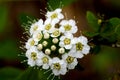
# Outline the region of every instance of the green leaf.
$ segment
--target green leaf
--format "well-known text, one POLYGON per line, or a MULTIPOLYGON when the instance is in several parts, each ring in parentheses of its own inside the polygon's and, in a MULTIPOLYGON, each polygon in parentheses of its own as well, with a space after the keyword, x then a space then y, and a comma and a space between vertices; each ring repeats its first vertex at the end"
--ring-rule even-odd
MULTIPOLYGON (((99 53, 98 55, 97 53, 97 55, 93 57, 93 64, 94 62, 93 66, 94 66, 98 69, 103 72, 107 70, 108 70, 108 68, 112 67, 114 63, 115 64, 118 63, 119 65, 119 58, 120 54, 117 53, 119 53, 119 49, 114 48, 106 46, 103 46, 102 44, 101 49, 99 53)), ((117 67, 117 66, 116 65, 116 67, 117 67)))
POLYGON ((109 23, 105 23, 101 31, 100 35, 105 39, 106 39, 110 42, 115 42, 117 38, 117 34, 116 36, 114 29, 116 29, 109 23))
POLYGON ((54 78, 54 80, 61 80, 58 78, 58 76, 51 75, 52 71, 50 70, 49 72, 48 70, 39 70, 39 78, 40 80, 52 80, 54 78), (51 76, 50 76, 51 75, 51 76), (48 77, 49 77, 49 78, 48 77), (48 78, 48 79, 47 79, 48 78))
POLYGON ((97 18, 92 12, 88 11, 87 12, 87 17, 86 15, 88 23, 89 24, 91 29, 95 32, 99 32, 98 31, 100 27, 100 24, 98 24, 98 19, 97 18))
POLYGON ((115 27, 120 24, 120 19, 118 18, 112 18, 108 21, 114 26, 112 27, 115 27))
POLYGON ((117 39, 120 40, 120 24, 116 26, 115 30, 116 36, 117 34, 117 39))
MULTIPOLYGON (((33 69, 35 68, 28 68, 28 69, 18 76, 15 80, 47 80, 47 79, 48 77, 52 72, 50 71, 46 72, 48 73, 43 73, 47 71, 48 70, 33 69)), ((48 80, 50 80, 54 77, 54 80, 61 80, 57 78, 59 77, 55 77, 52 75, 48 80)))
POLYGON ((77 0, 48 0, 48 5, 47 6, 50 11, 55 10, 57 8, 62 8, 60 7, 68 5, 75 1, 77 0))
POLYGON ((6 68, 1 68, 0 71, 0 80, 13 80, 23 71, 16 68, 8 67, 4 67, 6 68))
POLYGON ((19 53, 18 47, 14 40, 8 40, 10 39, 2 41, 0 43, 0 59, 11 59, 12 60, 17 58, 17 54, 19 53))
POLYGON ((95 45, 94 48, 91 49, 91 53, 96 54, 98 54, 100 52, 101 48, 101 46, 99 45, 95 45))
POLYGON ((102 27, 101 32, 101 36, 111 42, 114 42, 119 38, 120 34, 120 19, 118 18, 112 18, 107 21, 109 22, 104 23, 104 25, 102 27))
POLYGON ((8 10, 6 6, 0 6, 0 32, 3 32, 4 31, 6 26, 8 23, 7 21, 8 17, 8 10))
POLYGON ((28 14, 22 13, 19 15, 19 19, 20 23, 25 30, 30 28, 31 24, 36 22, 37 21, 37 17, 36 19, 35 17, 28 14))
POLYGON ((99 35, 99 33, 95 32, 84 32, 83 34, 88 37, 93 37, 99 35))
POLYGON ((28 68, 28 69, 19 75, 15 80, 40 80, 38 77, 38 69, 28 68))

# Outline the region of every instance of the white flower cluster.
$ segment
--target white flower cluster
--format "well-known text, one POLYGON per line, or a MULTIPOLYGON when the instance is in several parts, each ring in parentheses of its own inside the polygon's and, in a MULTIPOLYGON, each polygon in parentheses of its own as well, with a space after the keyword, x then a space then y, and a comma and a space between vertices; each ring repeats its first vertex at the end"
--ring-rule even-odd
POLYGON ((65 75, 68 70, 70 69, 74 69, 75 67, 78 63, 77 59, 80 58, 81 58, 85 55, 83 54, 88 54, 90 49, 90 46, 87 44, 88 42, 87 38, 83 36, 75 37, 72 35, 77 32, 78 28, 77 30, 76 22, 72 19, 68 20, 64 20, 64 17, 62 13, 61 14, 62 10, 60 9, 56 9, 56 10, 51 12, 47 12, 45 16, 46 16, 46 20, 44 21, 41 19, 35 23, 32 24, 30 28, 30 32, 31 38, 27 41, 25 46, 27 50, 26 52, 26 56, 28 59, 28 65, 32 66, 30 67, 36 66, 41 67, 44 69, 51 69, 54 75, 57 76, 61 75, 65 75))

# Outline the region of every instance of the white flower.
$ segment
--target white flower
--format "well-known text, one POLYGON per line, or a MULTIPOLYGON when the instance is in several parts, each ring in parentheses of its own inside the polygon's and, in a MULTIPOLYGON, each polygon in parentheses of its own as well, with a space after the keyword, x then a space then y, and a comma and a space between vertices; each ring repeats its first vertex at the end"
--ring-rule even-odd
POLYGON ((50 36, 49 33, 45 32, 47 33, 44 33, 44 39, 49 39, 50 36))
POLYGON ((52 51, 55 51, 56 50, 56 46, 54 45, 52 45, 51 48, 52 51))
POLYGON ((41 51, 43 49, 43 45, 42 44, 38 44, 37 47, 37 49, 41 51))
POLYGON ((50 55, 51 54, 51 50, 49 49, 45 49, 45 53, 46 55, 50 55))
POLYGON ((52 23, 57 23, 62 19, 64 18, 63 14, 61 12, 63 11, 59 8, 57 9, 56 10, 51 12, 47 12, 46 17, 52 20, 52 23))
POLYGON ((67 49, 71 49, 74 42, 73 37, 73 35, 69 33, 64 34, 66 35, 60 37, 59 47, 60 46, 61 47, 65 47, 67 49))
POLYGON ((57 76, 61 74, 61 75, 65 75, 67 71, 66 66, 67 68, 67 65, 64 60, 60 60, 60 59, 56 57, 55 56, 52 60, 51 68, 55 76, 56 75, 57 76))
POLYGON ((27 50, 26 55, 26 56, 28 59, 28 65, 33 66, 38 65, 39 57, 40 55, 38 51, 35 46, 32 46, 31 48, 27 50))
POLYGON ((74 57, 72 57, 74 56, 68 53, 64 53, 66 54, 62 55, 62 58, 67 64, 68 69, 74 69, 75 67, 78 63, 77 59, 74 57))
POLYGON ((27 48, 25 49, 29 49, 29 48, 38 44, 38 41, 36 41, 32 38, 30 38, 26 43, 25 47, 27 48))
POLYGON ((42 66, 43 69, 48 69, 50 67, 51 63, 51 58, 43 53, 39 53, 42 55, 38 57, 40 58, 38 62, 38 66, 42 66))
POLYGON ((52 42, 55 44, 57 44, 59 40, 57 39, 59 38, 53 38, 52 42))
POLYGON ((54 29, 53 33, 52 31, 51 37, 56 37, 60 36, 61 32, 60 33, 59 29, 54 29))
POLYGON ((65 49, 64 48, 60 48, 59 51, 60 55, 61 54, 65 53, 65 49))
POLYGON ((42 44, 45 48, 48 44, 48 42, 47 41, 43 41, 42 44))
POLYGON ((33 35, 34 40, 36 41, 40 41, 42 39, 43 35, 41 31, 42 30, 37 30, 39 31, 36 31, 33 35))
POLYGON ((43 20, 41 18, 39 21, 31 25, 30 32, 31 35, 34 35, 32 34, 38 30, 43 30, 43 20))
POLYGON ((75 21, 71 19, 72 20, 63 20, 60 22, 61 28, 60 26, 60 31, 64 33, 64 32, 75 33, 76 33, 78 29, 77 28, 75 21))
POLYGON ((44 24, 44 28, 43 33, 47 32, 52 33, 53 32, 55 27, 55 23, 51 23, 51 19, 47 19, 44 24))
POLYGON ((76 42, 72 49, 71 49, 70 53, 73 53, 74 55, 74 57, 78 58, 82 58, 83 56, 83 54, 88 54, 90 49, 90 46, 87 44, 88 42, 87 38, 83 36, 78 37, 80 38, 75 38, 74 41, 76 42))

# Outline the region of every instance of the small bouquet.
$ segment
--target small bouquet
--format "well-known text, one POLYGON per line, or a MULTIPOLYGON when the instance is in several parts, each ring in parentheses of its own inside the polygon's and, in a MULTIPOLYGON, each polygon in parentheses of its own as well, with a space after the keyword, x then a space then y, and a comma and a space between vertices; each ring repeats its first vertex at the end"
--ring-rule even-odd
POLYGON ((55 76, 65 75, 70 69, 74 69, 78 62, 77 60, 83 58, 84 56, 84 55, 88 54, 90 50, 90 46, 88 44, 88 40, 85 36, 81 35, 79 37, 75 37, 73 36, 78 30, 75 20, 71 19, 70 20, 66 20, 64 19, 64 15, 60 12, 62 12, 62 9, 59 8, 55 10, 50 12, 48 11, 45 16, 46 16, 46 20, 44 21, 41 19, 40 19, 31 25, 29 29, 30 38, 28 40, 25 45, 25 47, 27 50, 25 54, 27 58, 27 64, 32 67, 36 67, 36 66, 45 70, 51 70, 52 72, 51 74, 55 76))

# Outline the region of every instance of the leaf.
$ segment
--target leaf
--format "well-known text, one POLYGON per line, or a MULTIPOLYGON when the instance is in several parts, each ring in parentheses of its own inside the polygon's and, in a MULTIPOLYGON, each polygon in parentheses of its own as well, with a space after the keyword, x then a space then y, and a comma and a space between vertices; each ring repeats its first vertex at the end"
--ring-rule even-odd
POLYGON ((101 32, 101 36, 111 42, 114 42, 119 38, 120 34, 120 28, 119 30, 120 26, 119 28, 120 24, 120 19, 118 18, 112 18, 107 21, 109 22, 104 23, 104 25, 102 27, 101 32))
POLYGON ((68 5, 75 1, 77 0, 48 0, 48 5, 47 6, 50 11, 55 10, 57 8, 62 8, 60 7, 68 5))
MULTIPOLYGON (((15 80, 47 80, 48 76, 51 74, 51 71, 46 73, 47 74, 43 73, 47 71, 45 70, 36 69, 32 68, 28 68, 28 69, 18 76, 15 80)), ((50 80, 54 77, 54 80, 61 80, 57 78, 59 77, 57 77, 51 76, 48 80, 50 80)))
POLYGON ((51 75, 52 71, 50 70, 49 72, 48 70, 39 70, 39 78, 40 80, 52 80, 54 78, 54 80, 61 80, 58 78, 58 76, 51 75), (46 73, 45 73, 46 72, 46 73), (51 75, 51 76, 50 75, 51 75), (48 77, 49 77, 49 78, 48 77), (48 78, 48 79, 47 78, 48 78))
POLYGON ((87 17, 86 15, 88 23, 89 24, 91 29, 95 32, 99 32, 98 31, 100 27, 100 24, 98 24, 98 19, 97 18, 92 12, 88 11, 87 12, 87 17))
POLYGON ((101 48, 101 46, 99 45, 95 45, 94 48, 91 49, 91 53, 96 54, 98 54, 100 52, 101 48))
POLYGON ((114 26, 114 28, 118 25, 120 24, 120 19, 118 18, 112 18, 108 21, 114 26))
POLYGON ((99 33, 95 32, 84 32, 83 34, 88 37, 93 37, 99 35, 99 33))
POLYGON ((11 59, 12 60, 17 58, 17 54, 19 53, 18 47, 14 40, 8 40, 10 39, 3 41, 0 42, 0 59, 11 59))
POLYGON ((115 32, 115 28, 111 23, 107 22, 106 23, 105 22, 103 26, 102 26, 100 35, 105 39, 106 39, 110 42, 115 42, 117 40, 117 36, 115 32))
POLYGON ((13 80, 23 71, 16 68, 8 67, 4 67, 6 68, 1 68, 0 71, 0 80, 13 80))
POLYGON ((31 24, 36 22, 37 21, 37 17, 36 19, 35 17, 28 14, 22 13, 19 15, 19 20, 21 25, 22 23, 22 27, 25 28, 30 29, 28 28, 32 25, 31 24))
POLYGON ((38 77, 38 69, 28 68, 28 69, 19 75, 15 80, 40 80, 38 77))
POLYGON ((8 15, 8 10, 6 6, 0 6, 0 32, 3 32, 4 31, 6 26, 8 22, 7 23, 8 15))

